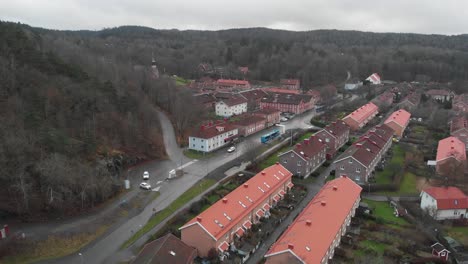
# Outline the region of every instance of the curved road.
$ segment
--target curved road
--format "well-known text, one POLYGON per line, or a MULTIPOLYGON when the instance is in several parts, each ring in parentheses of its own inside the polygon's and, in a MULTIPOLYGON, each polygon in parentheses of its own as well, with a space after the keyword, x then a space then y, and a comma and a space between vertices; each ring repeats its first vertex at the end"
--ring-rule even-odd
MULTIPOLYGON (((159 112, 159 117, 161 124, 166 150, 170 160, 159 161, 147 163, 132 170, 129 174, 132 184, 133 189, 131 193, 139 193, 138 185, 141 181, 141 176, 143 171, 149 171, 150 175, 150 183, 154 188, 158 188, 160 196, 152 202, 139 214, 116 228, 111 232, 88 245, 81 251, 82 255, 75 254, 47 263, 115 263, 119 261, 118 252, 121 245, 137 230, 147 222, 154 213, 154 211, 160 211, 166 207, 194 184, 216 168, 234 159, 239 155, 251 150, 251 146, 258 147, 261 145, 259 138, 260 135, 267 132, 268 130, 259 133, 246 138, 241 142, 237 144, 237 150, 233 153, 228 153, 222 149, 216 152, 214 156, 201 161, 189 159, 183 155, 183 149, 179 148, 175 138, 174 130, 170 121, 164 113, 159 112), (185 176, 169 181, 164 181, 167 177, 169 171, 180 166, 184 168, 185 176)), ((301 128, 310 128, 310 119, 314 116, 314 112, 309 112, 298 116, 287 122, 283 123, 286 129, 301 128)))

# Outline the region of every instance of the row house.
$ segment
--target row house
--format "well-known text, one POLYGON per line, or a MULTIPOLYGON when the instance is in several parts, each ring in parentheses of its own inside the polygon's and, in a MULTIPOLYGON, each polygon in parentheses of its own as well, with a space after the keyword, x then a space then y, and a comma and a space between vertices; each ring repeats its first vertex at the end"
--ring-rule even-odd
POLYGON ((382 106, 387 107, 391 106, 393 103, 394 97, 394 93, 392 92, 384 92, 384 93, 376 97, 373 101, 377 104, 382 106))
POLYGON ((315 136, 320 139, 325 143, 326 147, 326 159, 330 160, 334 157, 338 150, 346 144, 349 140, 349 136, 350 128, 341 120, 337 120, 328 125, 324 128, 316 133, 315 136))
POLYGON ((362 106, 342 119, 344 120, 343 121, 354 131, 358 130, 363 127, 378 114, 378 110, 379 110, 377 106, 371 102, 362 106))
POLYGON ((410 112, 411 112, 417 108, 419 106, 421 98, 421 94, 417 92, 412 92, 407 95, 407 96, 403 98, 399 104, 400 108, 404 109, 410 112))
POLYGON ((308 204, 291 224, 271 247, 265 256, 266 260, 265 264, 273 264, 282 263, 295 264, 314 263, 327 264, 333 257, 336 249, 339 245, 343 236, 345 235, 359 205, 362 188, 347 177, 341 177, 326 183, 312 200, 308 204))
POLYGON ((257 110, 251 113, 254 115, 259 116, 265 119, 266 119, 266 127, 270 127, 276 124, 279 124, 280 122, 280 114, 281 112, 279 110, 271 108, 265 108, 257 110))
POLYGON ((268 95, 266 92, 260 89, 252 89, 254 90, 243 91, 239 92, 239 95, 243 97, 247 100, 248 104, 248 106, 247 106, 249 111, 252 111, 260 108, 260 103, 262 99, 263 98, 268 95))
POLYGON ((193 264, 195 259, 197 256, 197 252, 195 248, 187 245, 178 238, 172 234, 170 232, 164 236, 146 244, 136 257, 131 263, 134 264, 161 264, 166 263, 189 264, 193 264))
POLYGON ((241 90, 250 89, 251 87, 249 82, 245 80, 241 80, 223 79, 218 79, 216 82, 216 88, 219 90, 230 90, 239 89, 241 90))
POLYGON ((213 122, 200 126, 200 128, 192 132, 191 136, 189 136, 189 149, 204 152, 210 152, 222 147, 230 143, 239 136, 238 133, 238 128, 235 126, 226 122, 219 121, 215 123, 213 122))
POLYGON ((421 209, 426 212, 430 215, 436 220, 457 219, 461 219, 468 218, 468 197, 459 189, 455 187, 430 187, 422 190, 420 195, 421 199, 420 206, 421 209))
POLYGON ((465 145, 466 150, 468 151, 468 120, 467 118, 462 116, 463 117, 456 117, 450 121, 450 135, 455 137, 462 141, 465 145))
POLYGON ((451 178, 460 179, 463 177, 466 166, 466 149, 465 145, 462 141, 455 137, 452 136, 447 138, 440 140, 438 144, 436 159, 436 172, 442 176, 451 178))
POLYGON ((402 138, 405 130, 408 125, 410 120, 411 114, 405 110, 401 109, 392 113, 384 122, 384 124, 388 125, 390 127, 394 130, 394 135, 400 138, 402 138))
POLYGON ((292 177, 292 173, 278 163, 265 169, 253 177, 185 224, 178 229, 181 231, 181 240, 188 245, 196 248, 199 257, 207 257, 210 250, 214 249, 219 253, 221 257, 228 251, 231 245, 237 242, 251 228, 252 224, 258 223, 260 219, 269 215, 270 208, 276 206, 277 202, 281 200, 294 184, 291 181, 292 177))
POLYGON ((231 98, 218 101, 215 105, 215 112, 217 116, 230 117, 234 115, 239 115, 243 113, 247 112, 247 100, 244 98, 240 96, 232 96, 231 98))
POLYGON ((356 183, 361 184, 367 183, 368 181, 382 157, 391 146, 393 134, 394 133, 393 129, 384 124, 383 125, 379 125, 369 130, 365 135, 360 138, 341 155, 333 162, 333 167, 335 170, 336 175, 341 176, 345 175, 354 180, 356 183))
POLYGON ((287 112, 296 114, 300 114, 312 109, 313 109, 314 105, 312 96, 308 95, 279 93, 273 93, 261 99, 260 105, 261 109, 267 108, 271 108, 276 109, 282 112, 287 112))
POLYGON ((266 119, 260 116, 248 114, 243 114, 245 115, 238 116, 239 120, 232 122, 232 124, 238 128, 240 137, 241 136, 248 136, 262 130, 266 128, 266 119))
POLYGON ((300 80, 298 79, 281 79, 280 82, 281 86, 286 89, 291 90, 300 90, 300 80))
POLYGON ((452 103, 452 109, 455 111, 464 113, 468 113, 468 93, 463 94, 454 96, 452 103))
POLYGON ((450 101, 453 98, 454 94, 453 92, 441 89, 429 89, 425 94, 433 100, 435 101, 442 102, 450 101))
POLYGON ((284 153, 279 156, 279 162, 296 176, 303 178, 306 178, 326 161, 326 144, 319 138, 313 135, 308 139, 306 139, 301 143, 296 144, 294 148, 284 153))
POLYGON ((301 91, 297 90, 291 90, 283 88, 273 87, 265 87, 267 88, 262 88, 262 90, 267 92, 268 93, 279 93, 296 94, 301 94, 301 91))

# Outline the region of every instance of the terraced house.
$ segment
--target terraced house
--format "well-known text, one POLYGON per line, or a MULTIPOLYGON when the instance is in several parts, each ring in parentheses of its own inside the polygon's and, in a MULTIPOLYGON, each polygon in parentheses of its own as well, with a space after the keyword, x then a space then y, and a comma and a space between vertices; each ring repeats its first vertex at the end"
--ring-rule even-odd
POLYGON ((260 103, 260 108, 262 109, 267 108, 271 108, 276 109, 282 112, 287 112, 296 114, 300 114, 312 109, 313 109, 314 105, 313 97, 310 95, 297 94, 287 93, 270 93, 269 95, 263 98, 260 103))
POLYGON ((451 178, 452 179, 462 179, 464 176, 464 172, 466 168, 466 149, 465 145, 462 141, 455 137, 451 136, 451 137, 446 138, 439 141, 438 146, 436 160, 436 170, 439 175, 451 178))
POLYGON ((239 240, 251 228, 252 224, 258 223, 262 217, 267 216, 271 207, 276 206, 276 203, 283 198, 293 185, 291 181, 292 173, 278 163, 265 169, 231 192, 194 218, 185 224, 180 228, 181 234, 181 240, 188 245, 197 249, 198 256, 203 257, 207 257, 210 250, 214 250, 219 254, 222 259, 230 246, 239 240))
POLYGON ((465 147, 468 151, 468 119, 462 116, 460 117, 456 117, 450 121, 450 135, 455 137, 457 138, 465 144, 465 147))
POLYGON ((409 123, 411 115, 410 113, 403 109, 401 109, 392 113, 383 123, 391 127, 394 131, 394 135, 400 138, 402 137, 405 130, 409 123))
POLYGON ((343 121, 354 131, 361 129, 363 127, 378 114, 378 108, 375 104, 371 103, 369 103, 362 106, 343 118, 343 121))
POLYGON ((296 144, 294 148, 284 153, 279 156, 279 162, 297 177, 306 178, 326 161, 326 144, 319 138, 313 135, 309 139, 304 139, 302 143, 296 144))
POLYGON ((320 139, 325 143, 326 147, 326 159, 330 159, 335 156, 336 152, 342 147, 349 141, 349 136, 350 128, 342 120, 338 120, 333 122, 325 127, 325 128, 317 132, 315 136, 320 139))
POLYGON ((359 205, 362 188, 347 177, 340 177, 325 184, 310 203, 309 203, 288 228, 272 246, 265 256, 266 260, 266 264, 277 264, 281 263, 290 264, 326 264, 334 257, 335 249, 339 246, 342 237, 346 234, 347 229, 356 210, 359 205))
POLYGON ((189 137, 189 148, 198 151, 205 152, 209 152, 213 151, 230 143, 239 136, 239 131, 237 127, 231 124, 226 122, 219 121, 217 122, 208 122, 207 124, 201 125, 199 129, 194 130, 189 137))
POLYGON ((373 174, 376 167, 385 153, 390 147, 392 143, 392 139, 394 131, 388 126, 384 124, 375 127, 369 130, 365 135, 360 138, 333 162, 333 167, 337 176, 347 176, 359 184, 365 184, 373 174))

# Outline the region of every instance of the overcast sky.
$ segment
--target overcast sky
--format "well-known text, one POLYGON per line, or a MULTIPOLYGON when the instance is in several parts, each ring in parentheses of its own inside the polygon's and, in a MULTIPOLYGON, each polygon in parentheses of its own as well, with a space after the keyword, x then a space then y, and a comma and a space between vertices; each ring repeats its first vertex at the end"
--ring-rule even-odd
POLYGON ((168 0, 164 1, 158 0, 0 0, 0 20, 20 22, 35 26, 53 29, 86 29, 97 30, 107 27, 115 27, 123 25, 139 25, 162 29, 205 29, 210 30, 251 27, 266 27, 278 29, 296 30, 333 29, 371 31, 376 32, 408 32, 432 34, 457 34, 468 33, 468 0, 314 0, 168 0))

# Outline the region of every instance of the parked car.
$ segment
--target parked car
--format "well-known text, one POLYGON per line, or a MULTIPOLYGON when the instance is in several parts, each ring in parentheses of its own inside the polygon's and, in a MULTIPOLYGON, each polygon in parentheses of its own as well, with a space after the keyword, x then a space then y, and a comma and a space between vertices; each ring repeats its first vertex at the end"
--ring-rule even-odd
POLYGON ((232 146, 228 148, 227 152, 230 153, 234 152, 236 149, 234 146, 232 146))
POLYGON ((140 185, 140 188, 147 190, 150 190, 151 189, 151 185, 146 182, 142 182, 140 185))
POLYGON ((149 178, 149 172, 148 171, 144 171, 143 176, 143 180, 148 180, 149 178))
POLYGON ((280 121, 283 122, 285 122, 289 120, 287 117, 281 117, 280 121))

